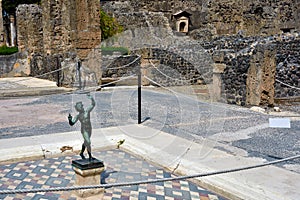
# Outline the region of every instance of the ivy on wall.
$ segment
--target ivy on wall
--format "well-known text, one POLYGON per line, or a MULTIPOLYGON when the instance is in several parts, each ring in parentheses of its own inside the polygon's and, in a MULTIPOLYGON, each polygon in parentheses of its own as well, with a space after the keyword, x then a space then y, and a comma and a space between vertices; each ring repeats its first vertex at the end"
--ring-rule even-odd
POLYGON ((110 16, 105 12, 102 10, 100 10, 100 20, 101 36, 101 40, 104 40, 108 38, 113 36, 114 35, 123 31, 123 27, 116 21, 116 19, 110 16))

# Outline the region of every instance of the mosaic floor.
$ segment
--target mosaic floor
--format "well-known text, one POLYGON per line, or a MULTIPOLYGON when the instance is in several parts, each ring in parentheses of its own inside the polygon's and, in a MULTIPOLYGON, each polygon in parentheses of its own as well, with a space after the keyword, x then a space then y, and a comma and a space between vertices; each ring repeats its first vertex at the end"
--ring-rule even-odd
MULTIPOLYGON (((59 187, 72 186, 74 182, 74 173, 71 166, 71 161, 80 158, 77 156, 66 156, 57 158, 34 161, 23 162, 7 165, 0 166, 0 190, 7 189, 22 189, 59 187)), ((224 198, 218 196, 188 181, 176 181, 125 187, 110 188, 105 190, 104 199, 109 200, 113 199, 132 200, 150 200, 155 199, 178 200, 182 199, 209 200, 223 200, 224 198)), ((99 159, 104 161, 106 169, 102 174, 101 179, 101 184, 110 183, 127 182, 134 181, 173 177, 174 175, 148 163, 125 152, 118 150, 108 150, 110 151, 95 152, 94 156, 99 159)), ((71 192, 48 192, 48 193, 4 195, 0 195, 0 199, 9 200, 36 200, 40 199, 47 200, 63 200, 67 199, 71 200, 76 199, 71 192)))

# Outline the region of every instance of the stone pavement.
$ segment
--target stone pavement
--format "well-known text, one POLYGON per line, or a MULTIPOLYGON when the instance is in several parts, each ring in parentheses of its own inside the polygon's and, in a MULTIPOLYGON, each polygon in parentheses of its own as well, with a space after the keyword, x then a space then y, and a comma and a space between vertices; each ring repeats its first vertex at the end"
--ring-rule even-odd
MULTIPOLYGON (((129 162, 118 157, 120 153, 136 164, 131 167, 137 167, 137 162, 147 169, 152 169, 153 177, 171 176, 171 174, 191 175, 264 163, 268 161, 262 158, 252 157, 246 154, 234 154, 217 148, 216 141, 205 139, 196 143, 146 126, 132 124, 131 125, 97 129, 93 129, 93 148, 99 158, 104 160, 107 166, 104 180, 114 182, 124 181, 124 177, 131 180, 133 176, 128 169, 123 170, 122 165, 129 162), (122 139, 126 140, 119 148, 124 151, 116 150, 117 142, 122 139), (121 162, 114 164, 113 158, 118 158, 121 162), (133 156, 139 156, 140 160, 133 156)), ((21 187, 36 187, 40 184, 45 187, 49 187, 61 184, 72 184, 73 176, 70 172, 70 160, 74 158, 74 153, 79 151, 82 143, 80 133, 76 132, 66 132, 53 134, 0 140, 0 154, 1 172, 0 185, 1 189, 21 187), (74 152, 60 150, 64 146, 72 147, 74 152), (54 177, 49 176, 54 174, 54 177)), ((293 200, 300 198, 300 174, 275 166, 269 166, 261 168, 238 172, 194 179, 199 186, 219 194, 229 199, 281 199, 293 200)), ((29 79, 21 84, 22 78, 18 81, 14 79, 0 79, 1 97, 49 94, 53 91, 58 92, 55 83, 47 83, 39 79, 29 79)), ((170 187, 153 184, 140 186, 130 196, 137 199, 137 195, 142 194, 141 199, 155 190, 155 194, 162 194, 162 189, 166 193, 165 187, 170 187)), ((128 196, 128 190, 120 188, 107 189, 107 199, 115 199, 111 195, 116 195, 116 199, 121 199, 122 195, 128 196)), ((63 199, 72 198, 69 193, 53 194, 42 194, 38 193, 35 199, 59 198, 63 199)), ((186 187, 187 182, 180 183, 180 191, 196 191, 197 195, 203 194, 200 188, 192 190, 196 185, 186 187)), ((6 196, 6 199, 33 199, 32 193, 28 197, 20 196, 6 196)), ((179 186, 173 183, 164 183, 175 188, 179 186)), ((192 198, 195 193, 189 192, 192 198)), ((213 194, 209 199, 215 199, 213 194)), ((177 191, 172 195, 181 193, 177 191)), ((144 176, 142 171, 139 176, 144 176)), ((207 197, 200 197, 206 200, 207 197)))
POLYGON ((57 87, 56 83, 51 81, 32 77, 15 77, 11 78, 0 78, 0 98, 7 97, 27 96, 40 95, 46 95, 60 93, 72 91, 72 89, 68 88, 61 87, 57 87))
MULTIPOLYGON (((79 157, 77 156, 64 156, 62 157, 52 158, 34 161, 21 162, 0 166, 0 189, 25 189, 38 188, 65 187, 74 185, 74 172, 71 167, 71 160, 79 157)), ((105 189, 104 199, 124 199, 122 200, 131 199, 167 199, 222 200, 223 198, 204 189, 189 181, 183 180, 181 181, 162 182, 160 183, 139 185, 135 185, 128 187, 120 187, 105 189)), ((156 179, 174 177, 174 175, 160 167, 152 165, 147 162, 121 150, 106 150, 94 153, 94 156, 105 161, 106 170, 102 173, 101 180, 101 184, 156 179)), ((53 200, 60 199, 76 199, 70 190, 70 192, 53 192, 6 195, 0 195, 0 199, 8 200, 13 199, 49 199, 53 200)))
MULTIPOLYGON (((264 159, 232 154, 215 148, 215 144, 211 141, 204 141, 200 144, 151 128, 141 125, 131 125, 98 129, 93 129, 92 142, 94 151, 104 153, 96 156, 103 160, 109 172, 123 170, 133 173, 129 169, 137 166, 136 162, 129 160, 120 162, 114 167, 110 162, 116 158, 115 153, 120 151, 105 151, 108 149, 116 149, 119 140, 126 140, 120 147, 120 149, 130 153, 125 158, 134 155, 166 170, 165 173, 170 172, 174 174, 189 175, 218 171, 265 163, 264 159), (128 168, 122 168, 123 163, 135 163, 128 168), (112 154, 105 158, 104 152, 112 154)), ((300 198, 300 181, 300 174, 275 166, 268 166, 260 168, 194 179, 198 185, 229 199, 245 199, 249 200, 264 199, 283 199, 292 200, 300 198)), ((55 158, 59 161, 52 161, 59 165, 62 164, 66 169, 66 163, 59 160, 59 157, 70 155, 80 150, 82 141, 80 133, 76 132, 61 133, 8 139, 0 139, 0 163, 15 163, 34 159, 45 159, 55 158), (74 152, 66 151, 62 152, 61 147, 68 146, 74 152)), ((134 179, 126 173, 122 176, 128 181, 134 179)), ((51 162, 46 160, 44 166, 51 168, 51 162)), ((153 190, 162 190, 151 185, 142 187, 149 187, 153 190)), ((123 191, 118 188, 113 188, 121 196, 123 191)), ((70 164, 70 156, 63 160, 70 164)), ((16 164, 8 165, 15 169, 16 164)), ((29 164, 35 168, 38 164, 29 164)), ((154 176, 162 172, 155 171, 154 176)), ((146 169, 150 168, 145 162, 142 166, 147 165, 146 169)), ((33 169, 28 169, 27 173, 29 174, 33 169)), ((12 176, 22 176, 22 173, 18 174, 12 176)), ((47 173, 47 168, 41 171, 47 173)), ((149 191, 144 188, 140 191, 149 191)), ((116 181, 124 181, 124 178, 116 181)), ((112 178, 114 173, 110 173, 110 174, 112 178)), ((28 165, 25 161, 23 165, 28 165)), ((4 173, 9 173, 10 169, 4 173)), ((20 180, 16 183, 21 184, 20 180)), ((25 167, 21 168, 26 171, 25 167)))

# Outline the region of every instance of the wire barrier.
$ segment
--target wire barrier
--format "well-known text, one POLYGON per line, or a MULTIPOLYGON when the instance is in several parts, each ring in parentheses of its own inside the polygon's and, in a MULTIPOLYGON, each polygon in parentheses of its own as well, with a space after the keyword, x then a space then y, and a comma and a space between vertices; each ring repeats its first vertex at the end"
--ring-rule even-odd
POLYGON ((275 81, 281 84, 294 89, 299 90, 300 90, 300 88, 293 86, 290 85, 278 80, 279 79, 275 79, 275 81))
POLYGON ((278 160, 260 164, 248 166, 237 168, 231 169, 212 172, 191 175, 174 177, 149 180, 126 182, 108 184, 92 185, 81 186, 65 187, 43 188, 26 189, 10 190, 0 190, 0 194, 9 194, 28 193, 49 192, 67 191, 91 189, 102 188, 107 189, 105 188, 122 187, 131 186, 135 185, 150 184, 161 182, 173 181, 190 179, 210 176, 223 174, 236 172, 248 170, 281 163, 300 158, 300 155, 295 155, 297 156, 293 156, 286 158, 278 160))
POLYGON ((172 80, 180 81, 185 82, 199 80, 200 77, 189 79, 180 79, 172 77, 171 77, 163 72, 157 67, 153 64, 151 60, 148 60, 153 68, 154 68, 161 74, 167 78, 171 79, 172 80))
POLYGON ((84 89, 80 91, 87 92, 97 91, 103 87, 104 87, 115 84, 122 81, 135 77, 137 76, 134 74, 126 77, 123 77, 117 80, 104 84, 99 85, 95 87, 91 87, 90 89, 84 89))
POLYGON ((70 66, 66 66, 68 67, 64 67, 59 69, 44 73, 44 74, 39 75, 31 77, 24 77, 24 79, 20 80, 13 81, 10 83, 16 83, 30 80, 35 78, 39 78, 49 74, 55 73, 59 71, 61 71, 65 69, 72 67, 70 66))
MULTIPOLYGON (((16 83, 26 81, 34 78, 38 78, 54 73, 61 71, 68 68, 70 68, 73 66, 65 66, 67 67, 63 67, 49 72, 43 73, 45 74, 38 75, 31 77, 24 77, 24 79, 20 80, 14 81, 11 83, 16 83)), ((131 62, 129 63, 116 68, 107 68, 110 69, 121 69, 127 67, 131 65, 137 61, 141 58, 141 55, 137 55, 139 56, 131 62)), ((100 85, 99 87, 101 86, 103 87, 107 85, 105 84, 104 85, 100 85)), ((113 84, 116 82, 113 82, 109 84, 113 84)))
MULTIPOLYGON (((177 96, 181 96, 192 100, 195 100, 195 97, 185 95, 169 88, 160 84, 159 83, 144 75, 143 77, 154 84, 174 94, 177 96)), ((205 103, 207 102, 203 102, 201 103, 205 103)))
POLYGON ((106 70, 110 70, 121 69, 129 66, 133 64, 138 61, 141 57, 141 55, 137 55, 139 56, 136 58, 131 62, 127 64, 123 65, 119 67, 111 68, 106 68, 106 70))

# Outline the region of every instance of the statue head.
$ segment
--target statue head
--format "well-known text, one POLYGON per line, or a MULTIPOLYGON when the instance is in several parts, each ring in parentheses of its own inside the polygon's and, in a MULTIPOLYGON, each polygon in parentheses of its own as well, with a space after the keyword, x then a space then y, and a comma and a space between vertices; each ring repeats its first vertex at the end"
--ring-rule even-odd
POLYGON ((81 112, 84 110, 82 102, 77 102, 75 106, 76 111, 81 112))

